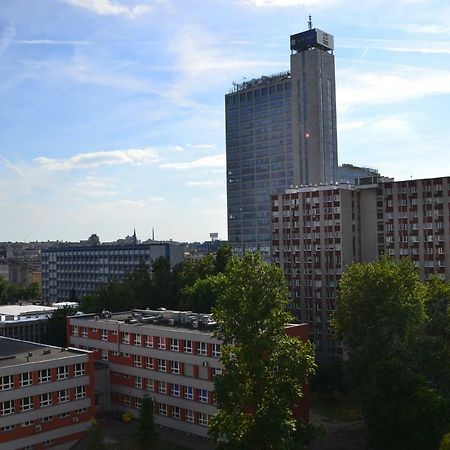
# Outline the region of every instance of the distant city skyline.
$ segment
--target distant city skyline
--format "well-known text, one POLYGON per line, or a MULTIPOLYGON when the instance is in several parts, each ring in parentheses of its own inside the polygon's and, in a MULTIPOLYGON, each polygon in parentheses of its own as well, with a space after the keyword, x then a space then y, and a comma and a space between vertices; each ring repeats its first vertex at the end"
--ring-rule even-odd
POLYGON ((102 241, 112 241, 130 234, 135 227, 140 240, 149 239, 154 227, 157 240, 206 241, 211 231, 226 239, 226 195, 224 94, 237 82, 289 69, 289 35, 304 30, 310 13, 315 27, 328 31, 335 36, 336 79, 339 162, 372 167, 397 180, 450 175, 450 129, 446 123, 450 104, 450 6, 445 1, 371 0, 355 5, 351 0, 154 0, 38 0, 4 0, 0 8, 0 241, 66 240, 79 241, 96 232, 102 241))

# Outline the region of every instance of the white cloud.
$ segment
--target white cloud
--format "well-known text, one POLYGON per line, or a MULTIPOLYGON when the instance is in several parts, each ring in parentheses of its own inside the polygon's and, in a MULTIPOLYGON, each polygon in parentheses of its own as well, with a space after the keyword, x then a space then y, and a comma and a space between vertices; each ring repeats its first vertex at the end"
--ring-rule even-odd
POLYGON ((359 48, 367 50, 378 50, 394 52, 407 52, 427 54, 450 54, 450 42, 446 41, 425 41, 403 40, 370 39, 342 38, 337 39, 336 47, 343 48, 359 48))
POLYGON ((159 166, 162 168, 166 168, 170 169, 183 170, 209 168, 225 168, 225 154, 217 154, 219 155, 208 156, 196 159, 192 161, 186 162, 166 163, 159 166))
POLYGON ((139 4, 129 7, 110 0, 65 0, 68 4, 78 7, 83 8, 100 15, 119 15, 131 18, 135 18, 147 13, 152 9, 148 4, 139 4))
POLYGON ((130 165, 138 165, 159 162, 159 157, 156 151, 150 148, 145 149, 133 149, 123 150, 103 151, 77 154, 69 158, 61 159, 42 157, 35 158, 34 161, 40 168, 57 171, 68 171, 78 169, 94 169, 103 166, 130 165))
POLYGON ((186 185, 190 187, 222 187, 225 181, 221 180, 204 180, 200 181, 192 180, 193 181, 188 181, 187 180, 186 185))
POLYGON ((261 8, 279 8, 299 6, 303 6, 307 7, 318 6, 323 7, 332 5, 337 3, 337 0, 238 0, 238 3, 242 3, 261 8))
POLYGON ((356 67, 351 67, 337 71, 337 102, 339 110, 345 111, 354 106, 367 106, 381 104, 397 103, 439 94, 450 94, 450 71, 403 66, 390 69, 385 67, 379 70, 362 70, 356 67))
POLYGON ((15 28, 11 26, 7 26, 0 37, 0 55, 3 54, 13 41, 15 34, 15 28))

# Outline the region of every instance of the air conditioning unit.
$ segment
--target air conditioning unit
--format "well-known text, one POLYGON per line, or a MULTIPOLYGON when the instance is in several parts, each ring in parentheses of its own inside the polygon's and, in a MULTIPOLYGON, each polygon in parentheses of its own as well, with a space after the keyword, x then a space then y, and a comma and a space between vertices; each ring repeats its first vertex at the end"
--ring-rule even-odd
POLYGON ((35 432, 40 432, 42 431, 42 427, 39 423, 38 425, 35 425, 35 432))
POLYGON ((79 417, 75 416, 75 418, 74 416, 72 420, 73 422, 74 423, 78 423, 79 421, 79 417))

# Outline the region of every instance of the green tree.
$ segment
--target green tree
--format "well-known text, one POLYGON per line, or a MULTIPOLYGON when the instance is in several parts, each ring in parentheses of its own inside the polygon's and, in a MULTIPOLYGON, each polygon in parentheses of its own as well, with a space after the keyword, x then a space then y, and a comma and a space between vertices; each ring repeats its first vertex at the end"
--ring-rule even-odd
POLYGON ((198 279, 193 286, 186 287, 183 293, 184 298, 182 303, 183 309, 188 309, 194 312, 205 313, 211 313, 211 309, 215 304, 220 286, 219 282, 221 278, 216 276, 208 276, 205 278, 198 279))
POLYGON ((138 421, 137 430, 138 438, 141 449, 151 449, 154 443, 158 438, 158 434, 155 429, 154 420, 154 408, 153 401, 146 395, 142 400, 142 404, 139 413, 139 417, 138 421))
POLYGON ((66 307, 56 310, 51 316, 48 320, 47 325, 47 331, 44 343, 51 345, 62 347, 66 347, 68 345, 67 340, 67 316, 75 314, 76 310, 77 309, 66 307))
POLYGON ((217 275, 218 297, 213 313, 218 325, 217 337, 223 341, 221 360, 226 368, 224 374, 215 376, 215 394, 218 410, 210 425, 210 435, 220 450, 261 450, 290 449, 295 447, 297 425, 293 416, 293 407, 301 397, 301 389, 307 378, 314 370, 314 353, 312 345, 285 335, 285 325, 293 318, 285 311, 288 300, 284 275, 279 268, 263 263, 259 255, 248 254, 242 259, 233 258, 229 261, 225 273, 217 275))
POLYGON ((1 276, 0 279, 0 304, 6 304, 8 300, 7 290, 8 288, 8 282, 4 279, 1 276))
POLYGON ((106 450, 106 445, 104 442, 104 433, 103 431, 95 420, 93 420, 90 428, 88 431, 87 437, 86 446, 88 450, 106 450))
POLYGON ((426 303, 427 289, 420 281, 413 263, 406 258, 399 261, 383 258, 378 262, 367 264, 353 264, 341 277, 334 323, 339 335, 350 352, 349 366, 352 382, 360 399, 371 445, 382 450, 426 450, 437 447, 450 422, 448 399, 426 375, 421 360, 423 356, 420 351, 427 326, 426 303))
POLYGON ((224 243, 218 248, 215 259, 214 264, 215 272, 218 273, 223 273, 225 272, 228 261, 231 259, 232 255, 232 251, 231 247, 228 243, 224 243))

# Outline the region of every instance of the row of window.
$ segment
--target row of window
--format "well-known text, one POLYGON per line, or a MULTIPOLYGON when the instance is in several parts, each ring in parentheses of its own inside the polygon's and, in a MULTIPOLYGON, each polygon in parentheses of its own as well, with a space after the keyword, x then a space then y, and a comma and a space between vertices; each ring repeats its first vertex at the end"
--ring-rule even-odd
MULTIPOLYGON (((155 403, 155 412, 162 416, 168 416, 174 419, 192 423, 196 423, 196 415, 197 417, 197 424, 208 427, 211 416, 205 413, 198 412, 163 403, 155 403)), ((135 397, 131 397, 127 395, 122 395, 122 404, 127 407, 132 407, 137 409, 141 408, 142 404, 142 398, 135 397)))
MULTIPOLYGON (((196 344, 196 354, 202 356, 208 356, 208 344, 205 342, 194 342, 190 340, 181 340, 174 338, 167 338, 163 337, 128 333, 129 332, 121 332, 120 335, 121 342, 128 345, 132 342, 136 346, 140 346, 144 345, 148 348, 156 348, 162 350, 170 349, 170 351, 178 352, 181 351, 181 345, 183 352, 193 354, 194 352, 194 344, 196 344)), ((79 327, 73 324, 72 329, 72 335, 79 336, 81 330, 81 337, 88 337, 89 327, 79 327)), ((113 331, 101 329, 100 331, 100 339, 108 342, 109 334, 117 336, 118 332, 114 330, 113 331)), ((212 344, 212 357, 221 357, 221 348, 220 344, 214 343, 212 344)), ((94 334, 99 332, 97 328, 89 328, 94 334)))
MULTIPOLYGON (((82 414, 87 412, 87 408, 82 408, 70 412, 66 412, 60 413, 56 416, 49 416, 43 417, 38 420, 39 423, 45 423, 50 422, 56 419, 62 419, 68 417, 72 415, 77 415, 82 414)), ((37 424, 37 421, 34 420, 30 420, 24 422, 19 425, 23 428, 25 427, 29 427, 37 424)), ((15 429, 18 424, 13 424, 0 428, 0 432, 11 431, 15 429)))
MULTIPOLYGON (((3 416, 13 414, 16 412, 23 412, 33 410, 35 406, 35 397, 31 396, 27 397, 24 397, 19 400, 19 411, 16 411, 16 400, 8 400, 0 403, 0 415, 3 416)), ((40 408, 50 406, 53 404, 53 393, 51 392, 39 394, 37 401, 40 408)), ((69 401, 71 396, 70 395, 69 389, 58 390, 57 393, 58 403, 64 403, 69 401)), ((79 386, 74 388, 73 389, 73 399, 81 399, 86 397, 86 386, 79 386)))
MULTIPOLYGON (((6 375, 4 376, 0 376, 0 390, 8 390, 14 388, 14 375, 6 375)), ((27 372, 19 374, 19 386, 22 387, 31 386, 33 383, 33 372, 27 372)), ((52 378, 51 369, 42 369, 38 371, 38 380, 39 384, 54 381, 52 378)), ((61 366, 57 368, 56 375, 56 380, 60 380, 69 378, 69 366, 61 366)), ((75 377, 85 375, 85 363, 78 363, 73 365, 73 376, 75 377)))

